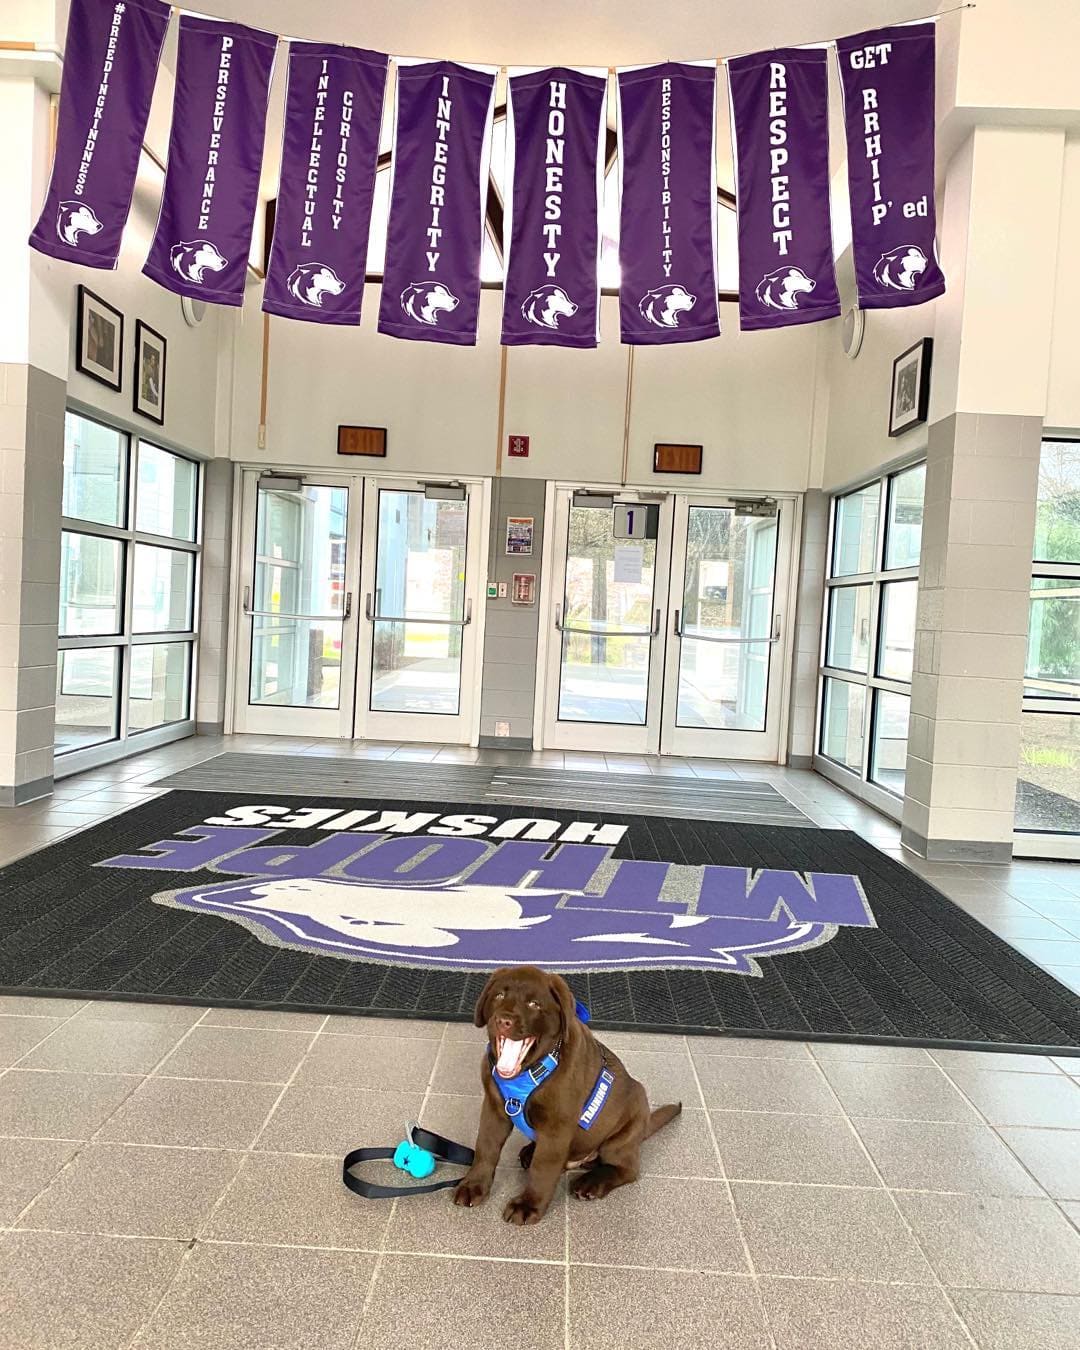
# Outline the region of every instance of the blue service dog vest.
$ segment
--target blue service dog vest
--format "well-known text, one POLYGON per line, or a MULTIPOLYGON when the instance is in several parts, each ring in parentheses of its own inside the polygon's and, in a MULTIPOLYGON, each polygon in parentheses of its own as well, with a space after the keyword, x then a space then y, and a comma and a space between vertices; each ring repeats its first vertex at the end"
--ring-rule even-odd
MULTIPOLYGON (((510 1079, 499 1077, 492 1063, 492 1077, 504 1101, 506 1113, 515 1127, 534 1143, 537 1135, 527 1120, 527 1105, 529 1097, 559 1066, 558 1050, 549 1053, 537 1064, 510 1079)), ((605 1104, 614 1079, 605 1061, 591 1093, 579 1117, 579 1128, 589 1130, 605 1104)))

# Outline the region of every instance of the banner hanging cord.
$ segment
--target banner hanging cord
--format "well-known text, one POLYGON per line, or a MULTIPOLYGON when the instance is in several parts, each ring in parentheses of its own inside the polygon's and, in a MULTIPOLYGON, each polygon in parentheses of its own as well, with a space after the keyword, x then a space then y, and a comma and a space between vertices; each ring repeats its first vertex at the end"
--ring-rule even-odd
MULTIPOLYGON (((895 26, 906 26, 938 19, 957 12, 977 8, 976 0, 966 0, 966 2, 911 19, 902 20, 895 26)), ((235 22, 218 16, 172 4, 171 10, 174 15, 184 15, 219 22, 235 22)), ((843 34, 836 37, 791 44, 796 47, 811 47, 829 45, 855 34, 843 34)), ((307 43, 319 40, 294 35, 279 33, 277 37, 279 41, 291 43, 307 43)), ((757 48, 750 51, 715 57, 716 64, 720 64, 744 55, 750 55, 767 48, 757 48)), ((461 62, 466 65, 492 66, 490 62, 461 62)), ((413 58, 409 60, 443 60, 448 58, 413 58)), ((541 69, 552 64, 546 61, 535 67, 541 69)), ((496 67, 503 73, 508 69, 506 65, 496 67)), ((515 62, 515 65, 528 65, 537 63, 515 62)), ((678 64, 691 64, 692 61, 672 62, 678 64)), ((661 62, 645 62, 641 65, 657 64, 661 62)), ((691 60, 706 60, 710 58, 698 57, 691 60)), ((614 73, 616 67, 609 67, 609 73, 614 73)), ((350 44, 334 44, 344 46, 350 44)))

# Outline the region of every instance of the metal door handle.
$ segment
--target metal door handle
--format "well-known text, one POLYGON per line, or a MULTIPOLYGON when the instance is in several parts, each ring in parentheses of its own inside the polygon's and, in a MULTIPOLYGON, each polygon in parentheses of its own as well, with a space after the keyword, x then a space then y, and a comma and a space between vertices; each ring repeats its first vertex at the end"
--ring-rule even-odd
POLYGON ((774 616, 773 630, 771 640, 774 643, 779 642, 781 637, 782 625, 782 614, 777 612, 774 616))
POLYGON ((251 589, 250 585, 246 585, 243 591, 242 608, 244 616, 249 616, 252 614, 251 603, 251 589))
POLYGON ((555 617, 554 621, 556 630, 562 632, 563 630, 561 615, 562 604, 556 604, 555 611, 555 617))
POLYGON ((682 635, 681 620, 681 611, 677 608, 674 612, 674 622, 673 629, 674 635, 681 637, 682 635))
POLYGON ((365 618, 370 622, 374 619, 371 606, 372 596, 370 592, 365 594, 365 618))
POLYGON ((352 609, 352 591, 347 591, 344 598, 343 615, 343 619, 347 620, 351 617, 352 609))
POLYGON ((656 637, 659 635, 661 623, 661 610, 658 606, 654 612, 654 623, 651 632, 651 637, 656 637))
POLYGON ((472 613, 473 609, 472 598, 467 598, 466 603, 465 615, 462 626, 464 626, 472 623, 472 613))

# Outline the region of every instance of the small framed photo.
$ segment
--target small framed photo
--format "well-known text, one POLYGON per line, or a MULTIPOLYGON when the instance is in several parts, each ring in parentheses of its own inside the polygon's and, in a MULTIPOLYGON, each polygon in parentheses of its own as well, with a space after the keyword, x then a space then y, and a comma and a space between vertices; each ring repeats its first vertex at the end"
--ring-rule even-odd
POLYGON ((135 354, 133 406, 135 411, 160 425, 164 424, 166 364, 167 341, 164 337, 142 321, 137 319, 135 334, 135 354))
POLYGON ((931 362, 933 343, 931 338, 924 338, 899 356, 893 363, 890 412, 888 434, 893 437, 927 421, 930 387, 931 362))
POLYGON ((123 315, 84 286, 79 285, 77 293, 76 369, 117 392, 122 391, 123 315))

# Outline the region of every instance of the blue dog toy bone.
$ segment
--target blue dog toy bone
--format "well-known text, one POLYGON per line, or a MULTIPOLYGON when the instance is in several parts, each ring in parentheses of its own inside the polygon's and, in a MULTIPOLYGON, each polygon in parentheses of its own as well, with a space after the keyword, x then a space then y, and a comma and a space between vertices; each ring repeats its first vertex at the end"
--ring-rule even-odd
POLYGON ((416 1179, 421 1180, 433 1174, 437 1164, 432 1153, 412 1143, 407 1137, 397 1147, 393 1156, 393 1163, 400 1170, 406 1172, 416 1179))

